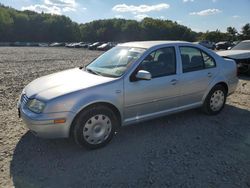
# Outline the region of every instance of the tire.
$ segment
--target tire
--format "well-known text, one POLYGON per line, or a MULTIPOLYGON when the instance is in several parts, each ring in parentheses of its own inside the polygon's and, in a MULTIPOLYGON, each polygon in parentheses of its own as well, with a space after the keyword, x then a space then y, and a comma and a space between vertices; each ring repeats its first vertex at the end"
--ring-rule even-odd
POLYGON ((203 110, 206 114, 211 115, 215 115, 219 113, 224 108, 226 100, 227 92, 225 88, 221 85, 217 85, 213 87, 207 96, 203 104, 203 110))
POLYGON ((89 149, 96 149, 104 146, 110 142, 114 135, 116 130, 117 130, 119 122, 115 115, 115 113, 109 108, 103 105, 96 105, 88 108, 82 111, 78 116, 75 121, 75 124, 72 131, 73 131, 73 137, 75 142, 81 146, 83 146, 89 149))

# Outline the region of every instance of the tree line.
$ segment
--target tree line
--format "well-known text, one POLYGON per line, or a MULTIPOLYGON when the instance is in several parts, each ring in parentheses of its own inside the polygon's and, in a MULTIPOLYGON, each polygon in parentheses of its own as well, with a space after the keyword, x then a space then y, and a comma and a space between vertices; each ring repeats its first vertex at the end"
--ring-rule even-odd
POLYGON ((204 40, 208 40, 213 42, 226 41, 234 41, 249 40, 250 38, 250 24, 248 23, 242 27, 240 32, 237 31, 236 28, 232 27, 227 27, 227 32, 222 32, 217 29, 216 31, 208 31, 204 33, 198 33, 199 37, 198 35, 197 39, 204 40))
POLYGON ((18 11, 18 10, 0 5, 0 42, 17 42, 63 42, 86 41, 90 42, 101 41, 114 41, 121 42, 139 40, 182 40, 186 41, 207 40, 215 42, 227 40, 230 41, 250 39, 250 25, 249 23, 242 27, 242 31, 238 32, 234 27, 227 27, 227 32, 220 32, 219 30, 213 31, 208 31, 204 33, 200 32, 198 33, 185 26, 169 20, 156 19, 150 18, 145 18, 141 21, 122 19, 114 19, 98 20, 83 24, 79 24, 74 22, 69 18, 65 16, 41 13, 41 14, 31 11, 18 11))

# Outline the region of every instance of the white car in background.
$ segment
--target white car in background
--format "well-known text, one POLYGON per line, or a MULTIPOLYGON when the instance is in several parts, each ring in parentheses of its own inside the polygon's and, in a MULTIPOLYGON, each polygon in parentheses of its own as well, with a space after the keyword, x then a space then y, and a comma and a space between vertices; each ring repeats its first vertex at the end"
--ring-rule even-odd
POLYGON ((229 50, 223 51, 218 51, 217 54, 223 57, 235 60, 235 61, 237 64, 238 69, 239 73, 246 73, 250 75, 250 40, 246 40, 242 41, 233 47, 229 50))

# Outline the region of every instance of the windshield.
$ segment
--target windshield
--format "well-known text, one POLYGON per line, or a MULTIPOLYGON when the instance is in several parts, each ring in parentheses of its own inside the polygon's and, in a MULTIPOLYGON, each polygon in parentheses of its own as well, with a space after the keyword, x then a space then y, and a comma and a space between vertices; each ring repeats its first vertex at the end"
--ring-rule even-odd
POLYGON ((232 48, 232 50, 250 50, 250 41, 243 41, 237 44, 237 45, 232 48))
POLYGON ((145 50, 146 49, 139 48, 135 48, 127 47, 117 46, 108 51, 99 57, 90 64, 87 66, 85 70, 91 73, 103 76, 114 77, 119 77, 125 73, 125 72, 131 64, 135 62, 142 54, 145 50))

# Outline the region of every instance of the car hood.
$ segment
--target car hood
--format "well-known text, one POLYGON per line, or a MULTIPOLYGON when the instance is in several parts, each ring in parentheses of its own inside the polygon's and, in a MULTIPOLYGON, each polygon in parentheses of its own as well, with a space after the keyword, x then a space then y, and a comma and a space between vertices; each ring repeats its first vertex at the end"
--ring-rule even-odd
POLYGON ((43 100, 49 100, 56 97, 67 94, 72 92, 77 91, 91 87, 101 84, 109 82, 115 79, 116 78, 104 77, 100 76, 89 73, 78 68, 73 68, 75 69, 71 69, 56 73, 41 77, 31 82, 31 83, 26 86, 24 91, 26 95, 30 98, 35 98, 43 100))
POLYGON ((223 51, 218 51, 217 54, 223 57, 226 57, 234 59, 243 59, 250 58, 250 51, 248 50, 227 50, 223 51))

